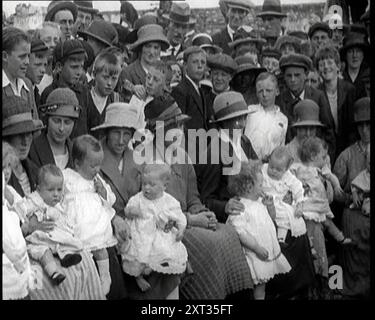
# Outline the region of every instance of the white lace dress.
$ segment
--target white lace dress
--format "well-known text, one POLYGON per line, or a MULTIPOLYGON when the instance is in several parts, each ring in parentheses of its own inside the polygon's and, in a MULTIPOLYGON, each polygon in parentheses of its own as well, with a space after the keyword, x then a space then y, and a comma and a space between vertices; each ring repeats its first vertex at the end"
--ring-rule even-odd
POLYGON ((111 247, 117 244, 117 240, 114 236, 111 221, 115 214, 115 210, 112 207, 116 198, 109 185, 97 174, 97 178, 101 181, 107 192, 107 199, 103 199, 95 190, 94 181, 85 179, 79 174, 73 170, 68 168, 63 171, 64 179, 65 195, 63 205, 68 215, 73 216, 75 221, 75 227, 74 234, 82 241, 84 249, 91 251, 111 247))
POLYGON ((126 219, 130 229, 130 234, 131 238, 126 246, 122 246, 121 254, 123 259, 123 268, 125 272, 133 276, 139 276, 146 265, 155 271, 166 274, 180 274, 184 272, 186 268, 187 256, 187 251, 184 245, 181 241, 176 242, 176 236, 177 230, 174 226, 170 232, 164 232, 164 228, 169 220, 175 221, 179 229, 185 229, 187 223, 186 218, 181 209, 180 203, 172 196, 164 192, 163 196, 155 200, 150 200, 144 197, 141 191, 129 200, 124 212, 130 211, 137 214, 139 218, 130 219, 126 219))
POLYGON ((254 237, 260 245, 264 247, 268 252, 268 257, 267 261, 263 261, 258 258, 256 253, 243 246, 243 249, 249 266, 253 280, 255 285, 266 282, 272 278, 277 274, 281 274, 289 272, 291 268, 290 264, 282 253, 278 242, 275 227, 268 213, 267 209, 260 200, 254 201, 248 199, 240 198, 245 207, 245 211, 238 215, 232 215, 228 217, 227 224, 231 224, 236 230, 239 235, 250 235, 254 237))

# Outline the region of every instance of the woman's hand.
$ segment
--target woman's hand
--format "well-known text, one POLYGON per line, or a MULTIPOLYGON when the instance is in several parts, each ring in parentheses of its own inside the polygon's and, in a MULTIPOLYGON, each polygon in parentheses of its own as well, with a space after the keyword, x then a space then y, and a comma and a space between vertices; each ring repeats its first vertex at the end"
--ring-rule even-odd
POLYGON ((261 246, 257 246, 259 247, 255 250, 254 251, 259 259, 263 261, 266 261, 268 258, 268 251, 263 247, 261 246))
POLYGON ((217 227, 217 222, 218 224, 216 217, 214 213, 210 211, 203 211, 197 214, 191 214, 190 217, 190 222, 191 226, 195 226, 208 229, 215 231, 217 227))
POLYGON ((130 233, 129 230, 128 226, 124 219, 117 215, 115 215, 112 220, 112 223, 114 230, 115 237, 120 241, 126 241, 130 233))
POLYGON ((134 93, 139 99, 144 100, 145 100, 146 96, 146 91, 144 86, 142 85, 136 85, 133 87, 133 91, 134 93))
POLYGON ((245 210, 245 208, 242 202, 237 198, 233 198, 229 199, 225 206, 225 213, 228 215, 238 215, 245 210))
POLYGON ((26 225, 27 223, 27 234, 30 234, 38 230, 45 232, 52 232, 56 224, 55 223, 52 219, 47 218, 40 222, 38 220, 36 216, 34 215, 32 215, 28 222, 25 222, 26 225))

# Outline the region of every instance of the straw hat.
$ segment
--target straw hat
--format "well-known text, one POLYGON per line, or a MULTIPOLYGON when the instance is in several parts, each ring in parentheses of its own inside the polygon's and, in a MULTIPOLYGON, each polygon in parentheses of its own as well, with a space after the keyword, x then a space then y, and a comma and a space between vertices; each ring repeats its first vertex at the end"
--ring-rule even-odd
POLYGON ((234 91, 228 91, 219 94, 216 97, 213 104, 214 118, 215 119, 210 122, 215 123, 234 118, 249 114, 252 112, 248 110, 248 107, 244 99, 242 94, 234 91))
POLYGON ((369 97, 365 97, 358 100, 354 103, 354 123, 358 123, 370 121, 371 120, 370 103, 370 99, 369 97))
POLYGON ((78 10, 77 6, 73 3, 69 1, 62 1, 52 0, 48 6, 46 15, 44 20, 47 21, 53 21, 56 13, 63 10, 70 10, 73 16, 73 20, 76 21, 78 10))
POLYGON ((151 42, 160 42, 162 51, 165 51, 168 47, 169 49, 169 43, 163 32, 163 28, 159 25, 155 24, 149 24, 140 28, 137 33, 138 39, 135 43, 129 46, 130 50, 135 51, 141 46, 146 43, 151 42))
POLYGON ((294 107, 294 114, 295 122, 290 126, 292 127, 305 126, 318 126, 323 127, 324 125, 320 122, 319 117, 319 106, 314 101, 309 99, 305 99, 298 102, 294 107))
POLYGON ((79 36, 82 36, 86 41, 88 36, 89 36, 107 45, 108 46, 116 45, 118 41, 118 36, 117 31, 113 25, 109 22, 102 20, 94 20, 90 25, 87 30, 83 31, 79 31, 77 32, 79 36))
POLYGON ((149 13, 147 13, 135 21, 134 25, 134 29, 127 35, 125 43, 133 44, 136 40, 137 42, 137 34, 139 29, 144 26, 150 24, 158 24, 158 20, 156 15, 149 13))
POLYGON ((213 41, 210 35, 206 33, 198 33, 192 38, 192 42, 191 45, 194 46, 198 46, 202 48, 202 49, 207 48, 212 48, 215 53, 219 53, 222 52, 222 49, 216 45, 213 44, 213 41))
POLYGON ((78 119, 80 114, 81 108, 75 93, 71 89, 67 88, 57 88, 51 92, 48 96, 45 104, 40 106, 39 109, 43 114, 53 116, 62 116, 71 118, 78 119))
POLYGON ((110 128, 132 128, 136 130, 138 129, 136 125, 139 121, 138 108, 126 103, 116 102, 118 103, 113 103, 108 106, 106 110, 105 119, 104 123, 91 129, 91 131, 95 131, 110 128))
POLYGON ((281 9, 281 5, 280 0, 264 0, 262 8, 262 11, 256 16, 258 17, 269 16, 273 16, 281 18, 288 16, 286 14, 282 13, 281 9))
POLYGON ((162 16, 166 19, 175 22, 179 24, 191 25, 196 23, 196 19, 191 18, 191 10, 189 4, 184 2, 173 2, 171 8, 169 15, 165 14, 162 16))
POLYGON ((9 96, 3 97, 2 116, 2 137, 11 136, 26 133, 31 133, 40 130, 44 128, 42 121, 33 119, 30 107, 28 106, 26 101, 20 97, 16 96, 9 96))

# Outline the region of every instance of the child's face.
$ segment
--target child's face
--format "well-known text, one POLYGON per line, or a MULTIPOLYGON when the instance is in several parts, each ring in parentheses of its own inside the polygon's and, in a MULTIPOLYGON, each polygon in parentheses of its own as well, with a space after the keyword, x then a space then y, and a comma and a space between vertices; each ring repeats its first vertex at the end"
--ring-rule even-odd
POLYGON ((149 70, 149 73, 146 79, 146 91, 149 96, 153 96, 154 97, 163 95, 163 91, 165 87, 166 80, 166 76, 161 71, 156 69, 152 66, 149 70))
POLYGON ((4 158, 6 159, 3 159, 2 170, 4 175, 5 181, 5 183, 8 183, 10 179, 12 172, 12 164, 14 160, 12 156, 10 155, 9 155, 4 158))
POLYGON ((108 68, 103 68, 105 69, 101 72, 97 73, 95 76, 95 87, 100 95, 104 97, 110 95, 114 90, 117 84, 118 80, 121 70, 120 65, 116 65, 117 72, 109 72, 108 68))
POLYGON ((318 70, 322 78, 326 81, 332 80, 337 78, 339 70, 339 66, 338 66, 333 58, 327 58, 319 61, 318 66, 318 70))
POLYGON ((182 79, 182 75, 180 67, 176 64, 172 65, 171 66, 172 72, 172 76, 171 83, 179 83, 182 79))
POLYGON ((269 161, 267 173, 270 178, 274 180, 280 180, 288 169, 288 165, 286 157, 277 159, 275 156, 272 156, 269 161))
POLYGON ((100 172, 100 168, 103 160, 104 155, 102 150, 98 152, 94 152, 93 150, 89 149, 87 152, 86 156, 82 162, 80 163, 76 162, 75 165, 77 172, 84 178, 88 180, 93 180, 96 175, 100 172))
POLYGON ((40 57, 36 56, 34 53, 30 55, 30 63, 27 70, 27 77, 31 80, 33 84, 39 84, 41 81, 46 71, 47 66, 48 62, 47 59, 47 55, 40 57))
POLYGON ((314 166, 320 169, 324 167, 327 162, 327 156, 328 154, 326 149, 322 147, 319 153, 313 158, 313 162, 314 166))
POLYGON ((61 75, 60 75, 62 80, 67 84, 70 86, 78 83, 79 80, 83 72, 84 60, 85 59, 80 60, 82 59, 72 60, 68 59, 64 64, 62 67, 61 75))
MULTIPOLYGON (((29 64, 29 59, 31 44, 25 41, 21 41, 15 45, 13 49, 10 53, 3 51, 3 63, 6 62, 6 68, 7 72, 14 78, 24 78, 26 74, 27 68, 29 64)), ((3 67, 4 70, 4 64, 3 67)))
POLYGON ((151 172, 143 175, 142 180, 142 190, 143 194, 146 198, 150 200, 154 200, 160 198, 165 190, 166 188, 166 184, 158 172, 151 172))
POLYGON ((38 191, 41 197, 47 205, 52 206, 52 207, 59 203, 61 201, 63 194, 63 178, 60 176, 55 176, 51 174, 46 174, 43 181, 42 182, 38 187, 38 191))

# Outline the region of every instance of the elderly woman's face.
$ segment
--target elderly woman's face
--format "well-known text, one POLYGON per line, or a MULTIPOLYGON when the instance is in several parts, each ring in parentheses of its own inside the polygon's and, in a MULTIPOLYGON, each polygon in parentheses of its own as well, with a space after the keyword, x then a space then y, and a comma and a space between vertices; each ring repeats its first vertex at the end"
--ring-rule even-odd
POLYGON ((370 122, 362 122, 357 125, 357 126, 361 141, 366 144, 370 143, 370 137, 371 133, 370 126, 370 122))
POLYGON ((355 69, 359 69, 364 58, 364 54, 362 49, 357 47, 355 47, 348 50, 346 55, 347 61, 349 67, 355 69))
POLYGON ((47 135, 54 143, 59 144, 64 144, 71 134, 73 130, 74 124, 74 120, 68 117, 58 116, 49 116, 48 120, 48 124, 47 135))
POLYGON ((156 42, 148 42, 142 46, 141 53, 141 60, 142 60, 147 64, 151 64, 157 61, 160 57, 161 48, 160 43, 156 42))
POLYGON ((107 134, 107 145, 110 151, 112 152, 116 155, 121 156, 126 149, 133 135, 133 131, 129 128, 110 128, 107 134))
POLYGON ((28 156, 32 141, 33 137, 32 133, 28 133, 24 133, 15 135, 10 137, 9 142, 11 146, 15 149, 17 155, 20 160, 25 160, 28 156))

